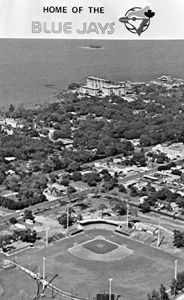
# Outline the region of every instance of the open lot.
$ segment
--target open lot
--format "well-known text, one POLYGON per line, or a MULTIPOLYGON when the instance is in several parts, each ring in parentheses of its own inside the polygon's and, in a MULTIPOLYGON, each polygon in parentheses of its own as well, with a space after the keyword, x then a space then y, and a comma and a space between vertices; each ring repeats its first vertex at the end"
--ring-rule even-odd
POLYGON ((16 256, 20 264, 33 270, 35 266, 39 266, 42 273, 42 261, 44 256, 46 259, 46 270, 47 280, 50 280, 56 273, 59 276, 54 279, 53 284, 65 291, 72 292, 72 295, 79 295, 88 299, 90 292, 90 298, 95 297, 97 293, 108 293, 109 285, 109 278, 113 278, 112 287, 112 292, 128 300, 142 300, 150 292, 154 289, 158 289, 162 282, 168 289, 174 274, 174 263, 177 258, 180 272, 184 267, 184 263, 182 259, 174 255, 149 246, 110 231, 95 229, 83 233, 71 238, 67 238, 54 245, 38 249, 32 249, 16 256), (90 240, 100 235, 108 240, 119 245, 125 245, 133 252, 122 260, 102 261, 88 260, 77 257, 72 254, 67 250, 77 244, 81 244, 90 240))

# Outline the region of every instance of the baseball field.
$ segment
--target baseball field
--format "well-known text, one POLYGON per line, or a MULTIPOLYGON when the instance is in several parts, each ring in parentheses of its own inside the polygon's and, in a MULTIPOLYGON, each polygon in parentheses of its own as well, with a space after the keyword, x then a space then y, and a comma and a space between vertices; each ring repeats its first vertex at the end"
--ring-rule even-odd
POLYGON ((112 278, 112 291, 115 295, 115 300, 118 295, 127 300, 141 300, 146 299, 147 295, 154 289, 158 289, 162 282, 168 289, 174 274, 174 263, 177 258, 180 272, 184 269, 184 263, 181 258, 174 255, 149 246, 131 239, 123 235, 117 234, 112 231, 97 229, 92 230, 87 230, 73 237, 66 238, 55 244, 29 250, 16 256, 22 266, 29 268, 32 270, 37 266, 42 274, 42 265, 43 257, 45 257, 46 269, 46 274, 48 282, 56 274, 58 275, 52 283, 64 291, 71 293, 73 297, 78 296, 90 299, 95 298, 97 293, 109 293, 109 279, 112 278))

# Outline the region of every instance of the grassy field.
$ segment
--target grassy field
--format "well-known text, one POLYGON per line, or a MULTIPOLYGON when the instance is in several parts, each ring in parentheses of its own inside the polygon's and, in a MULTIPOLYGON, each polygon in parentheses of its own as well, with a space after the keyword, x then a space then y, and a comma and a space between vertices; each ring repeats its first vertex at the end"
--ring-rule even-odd
MULTIPOLYGON (((109 285, 109 278, 113 278, 112 287, 112 292, 120 295, 127 300, 140 300, 145 299, 148 293, 155 289, 159 288, 160 283, 163 283, 168 289, 171 281, 174 276, 174 260, 178 260, 179 271, 183 270, 184 266, 182 259, 169 253, 164 252, 156 248, 148 246, 112 232, 103 230, 92 230, 83 233, 71 238, 67 238, 56 244, 38 249, 32 249, 16 256, 22 266, 29 267, 33 270, 35 266, 39 266, 42 273, 42 261, 44 256, 46 259, 46 273, 48 281, 56 274, 58 275, 53 282, 56 286, 74 295, 79 295, 88 299, 90 292, 90 298, 93 299, 97 293, 108 293, 109 285), (85 260, 72 255, 68 250, 77 242, 79 244, 92 239, 98 235, 102 235, 111 241, 120 245, 124 244, 133 251, 132 254, 119 261, 112 261, 106 262, 85 260)), ((30 288, 27 285, 22 289, 30 288)), ((8 297, 9 300, 12 300, 13 298, 8 297)))
POLYGON ((36 294, 36 283, 28 276, 24 276, 26 275, 19 270, 17 269, 4 270, 0 269, 0 283, 3 288, 3 293, 0 297, 1 300, 17 300, 21 299, 32 300, 36 294))

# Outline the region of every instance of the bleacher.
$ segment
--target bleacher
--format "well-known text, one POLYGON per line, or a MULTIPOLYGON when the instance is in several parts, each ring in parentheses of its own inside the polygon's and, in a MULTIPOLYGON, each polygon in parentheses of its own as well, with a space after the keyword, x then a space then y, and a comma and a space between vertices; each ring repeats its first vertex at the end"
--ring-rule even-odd
POLYGON ((48 238, 48 242, 49 244, 52 243, 59 241, 65 237, 65 235, 63 233, 59 232, 60 233, 56 233, 52 236, 48 238))

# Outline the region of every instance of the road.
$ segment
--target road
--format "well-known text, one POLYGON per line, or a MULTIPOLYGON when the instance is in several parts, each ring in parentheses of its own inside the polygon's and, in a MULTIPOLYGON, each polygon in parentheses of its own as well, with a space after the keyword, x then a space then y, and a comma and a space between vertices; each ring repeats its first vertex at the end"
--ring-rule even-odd
POLYGON ((71 200, 69 199, 68 195, 64 195, 63 197, 58 197, 57 199, 36 204, 36 205, 22 209, 22 210, 15 212, 6 216, 0 217, 0 226, 2 226, 6 224, 6 222, 9 222, 10 217, 14 217, 18 219, 22 218, 20 215, 24 210, 29 209, 35 214, 48 209, 48 210, 53 208, 61 206, 62 201, 63 203, 63 205, 71 202, 77 199, 79 195, 84 194, 82 193, 86 194, 91 192, 91 190, 89 187, 88 189, 84 189, 83 191, 72 194, 72 196, 73 196, 71 200))
POLYGON ((23 217, 20 217, 20 215, 21 212, 24 212, 25 209, 31 209, 33 213, 36 213, 38 210, 38 208, 41 212, 42 208, 44 210, 59 206, 61 205, 60 202, 62 199, 63 203, 64 201, 69 202, 68 196, 64 196, 61 198, 61 197, 52 201, 49 201, 37 204, 33 206, 24 209, 19 211, 20 212, 13 212, 11 215, 0 217, 0 226, 4 225, 7 221, 8 222, 11 217, 14 217, 18 219, 23 217))
POLYGON ((159 168, 155 167, 147 171, 139 172, 139 173, 124 177, 123 179, 119 180, 119 183, 122 184, 126 183, 126 182, 131 180, 135 180, 139 178, 143 178, 144 175, 149 175, 156 172, 158 169, 159 168))
MULTIPOLYGON (((58 198, 54 200, 41 203, 35 205, 21 210, 18 212, 14 212, 10 215, 6 216, 1 216, 0 219, 0 227, 4 226, 8 222, 11 217, 14 217, 18 219, 23 218, 19 216, 22 211, 23 213, 25 209, 31 209, 33 213, 38 213, 38 210, 41 210, 39 211, 50 209, 61 206, 61 201, 65 203, 65 204, 70 202, 70 201, 67 195, 66 195, 62 197, 58 197, 58 198)), ((129 181, 134 180, 141 178, 145 175, 148 175, 153 173, 157 171, 157 167, 155 167, 151 169, 150 170, 141 172, 137 174, 127 176, 124 178, 119 180, 120 185, 121 184, 124 184, 129 181)), ((85 189, 81 192, 88 194, 86 193, 90 193, 91 189, 87 188, 89 189, 85 189)), ((80 193, 76 193, 76 198, 77 196, 80 193)))

